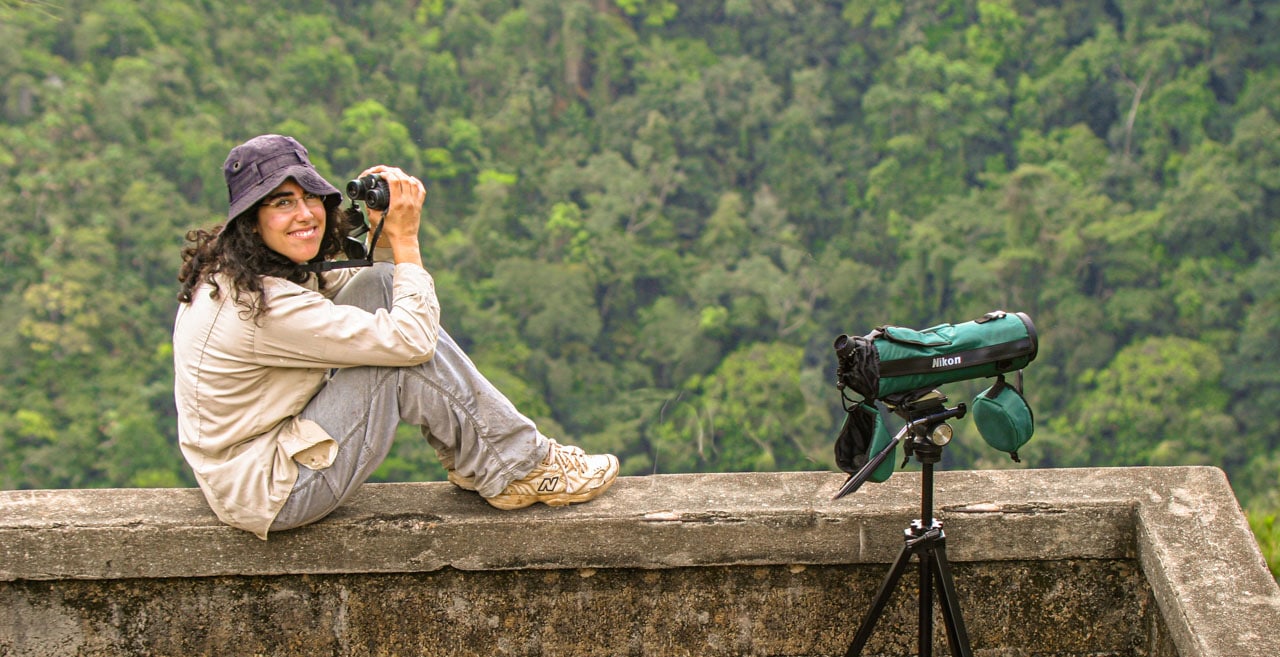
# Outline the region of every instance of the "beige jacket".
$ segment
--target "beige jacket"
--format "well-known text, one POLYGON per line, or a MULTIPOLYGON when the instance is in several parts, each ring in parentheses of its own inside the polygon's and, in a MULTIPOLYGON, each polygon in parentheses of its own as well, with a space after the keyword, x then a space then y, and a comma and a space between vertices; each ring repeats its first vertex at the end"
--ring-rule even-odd
POLYGON ((223 294, 213 300, 208 282, 195 291, 192 302, 179 306, 174 329, 175 390, 180 447, 213 511, 225 523, 251 532, 263 539, 290 492, 298 474, 298 460, 317 470, 331 465, 338 445, 318 424, 295 417, 322 386, 330 368, 368 365, 400 367, 426 362, 433 356, 439 332, 439 306, 432 277, 416 263, 395 265, 392 308, 371 314, 355 307, 334 304, 331 299, 359 269, 336 270, 327 274, 324 294, 315 290, 314 278, 306 288, 272 276, 262 280, 270 311, 255 323, 231 300, 229 279, 218 279, 223 294))

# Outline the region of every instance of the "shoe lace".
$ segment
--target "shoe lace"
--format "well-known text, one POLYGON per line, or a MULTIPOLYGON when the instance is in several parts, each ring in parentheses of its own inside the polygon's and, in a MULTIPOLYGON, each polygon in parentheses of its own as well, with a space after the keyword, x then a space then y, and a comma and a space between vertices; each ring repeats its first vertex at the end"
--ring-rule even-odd
POLYGON ((559 467, 565 470, 575 470, 579 472, 587 472, 590 466, 584 453, 567 450, 561 445, 557 443, 552 446, 552 462, 559 467))

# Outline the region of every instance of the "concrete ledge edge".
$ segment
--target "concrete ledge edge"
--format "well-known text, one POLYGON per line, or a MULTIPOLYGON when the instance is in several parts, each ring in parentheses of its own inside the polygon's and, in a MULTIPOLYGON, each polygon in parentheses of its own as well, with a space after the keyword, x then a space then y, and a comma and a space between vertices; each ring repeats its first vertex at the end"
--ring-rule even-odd
MULTIPOLYGON (((656 569, 710 566, 890 563, 902 547, 903 528, 920 515, 920 475, 905 472, 837 501, 829 499, 845 476, 828 472, 670 475, 622 478, 607 495, 589 504, 559 509, 539 507, 513 512, 495 511, 475 495, 442 483, 365 485, 349 505, 315 525, 274 535, 267 542, 218 523, 196 489, 0 491, 0 582, 423 572, 443 569, 474 570, 639 568, 656 569)), ((945 523, 951 561, 1137 560, 1145 575, 1181 655, 1273 654, 1280 649, 1280 594, 1221 469, 1206 467, 1175 467, 938 472, 935 487, 935 515, 945 523)))

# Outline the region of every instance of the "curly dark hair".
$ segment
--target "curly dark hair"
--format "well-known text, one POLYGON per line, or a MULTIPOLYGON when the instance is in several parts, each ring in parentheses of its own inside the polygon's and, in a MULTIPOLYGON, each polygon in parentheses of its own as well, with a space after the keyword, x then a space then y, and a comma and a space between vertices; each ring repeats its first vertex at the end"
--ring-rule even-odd
MULTIPOLYGON (((340 200, 335 198, 334 202, 325 202, 326 222, 319 252, 309 263, 298 264, 269 248, 255 229, 257 222, 257 205, 229 221, 209 229, 195 229, 186 234, 187 245, 182 248, 182 263, 178 276, 180 287, 177 299, 182 303, 192 302, 196 290, 204 282, 211 284, 210 297, 216 299, 223 293, 214 275, 223 272, 230 278, 232 300, 242 308, 242 316, 256 321, 269 311, 262 281, 263 276, 274 276, 299 284, 305 283, 313 274, 309 264, 331 259, 342 252, 343 240, 352 227, 364 223, 359 211, 352 208, 340 209, 340 200)), ((318 285, 322 290, 325 285, 324 276, 319 276, 318 285)))

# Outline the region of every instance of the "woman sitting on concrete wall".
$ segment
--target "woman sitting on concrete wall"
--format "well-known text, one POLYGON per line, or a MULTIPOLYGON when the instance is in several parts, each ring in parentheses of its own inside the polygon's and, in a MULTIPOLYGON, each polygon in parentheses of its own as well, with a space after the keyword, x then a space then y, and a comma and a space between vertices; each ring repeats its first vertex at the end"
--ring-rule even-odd
POLYGON ((457 486, 476 491, 497 509, 516 509, 540 502, 553 506, 588 501, 606 490, 618 475, 618 461, 613 455, 590 455, 546 437, 487 381, 443 329, 432 277, 423 266, 417 237, 426 190, 422 182, 394 167, 376 165, 360 174, 381 176, 390 195, 385 210, 367 209, 369 226, 382 225, 370 267, 327 269, 321 264, 339 256, 353 210, 340 210, 341 194, 312 167, 307 150, 290 136, 262 135, 233 148, 222 166, 231 201, 225 224, 191 232, 182 254, 180 304, 173 333, 176 396, 181 449, 212 509, 222 521, 266 539, 268 532, 297 527, 323 518, 344 502, 387 456, 400 420, 419 425, 457 486))

